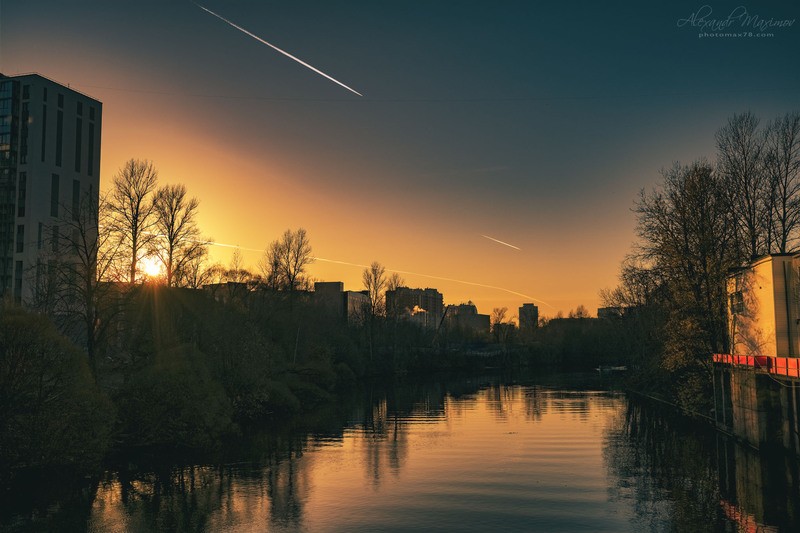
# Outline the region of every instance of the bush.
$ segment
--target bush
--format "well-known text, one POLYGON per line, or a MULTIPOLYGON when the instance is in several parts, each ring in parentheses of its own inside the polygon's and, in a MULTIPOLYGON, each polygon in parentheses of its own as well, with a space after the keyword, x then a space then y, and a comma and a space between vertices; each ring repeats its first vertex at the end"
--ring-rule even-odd
POLYGON ((68 466, 87 473, 97 468, 109 447, 114 418, 114 410, 110 401, 98 389, 90 372, 86 356, 60 335, 46 318, 15 308, 5 308, 0 313, 0 470, 7 476, 14 470, 60 466, 68 466))
POLYGON ((211 377, 202 354, 195 349, 184 345, 156 353, 152 362, 134 374, 118 393, 117 401, 120 411, 121 430, 125 445, 140 447, 168 447, 204 450, 214 448, 222 435, 234 429, 231 418, 232 408, 221 385, 211 377))

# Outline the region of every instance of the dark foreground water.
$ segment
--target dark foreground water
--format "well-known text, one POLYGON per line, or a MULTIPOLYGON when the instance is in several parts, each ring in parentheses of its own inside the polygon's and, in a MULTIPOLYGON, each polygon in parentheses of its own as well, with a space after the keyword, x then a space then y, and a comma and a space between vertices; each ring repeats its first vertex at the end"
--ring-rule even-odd
POLYGON ((2 504, 1 529, 9 531, 85 531, 94 532, 207 531, 245 532, 324 531, 548 531, 800 531, 800 508, 796 466, 787 458, 759 455, 707 430, 613 392, 595 378, 572 376, 519 381, 500 378, 467 378, 368 388, 313 419, 296 420, 292 427, 272 428, 229 444, 219 455, 194 464, 135 467, 107 472, 103 479, 61 492, 44 481, 29 496, 19 492, 2 504))

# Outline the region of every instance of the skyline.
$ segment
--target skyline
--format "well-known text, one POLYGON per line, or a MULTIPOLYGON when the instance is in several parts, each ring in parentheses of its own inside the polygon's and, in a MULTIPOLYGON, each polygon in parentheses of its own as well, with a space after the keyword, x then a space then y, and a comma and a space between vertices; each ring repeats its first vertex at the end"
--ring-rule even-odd
MULTIPOLYGON (((677 22, 699 11, 704 2, 612 11, 600 6, 537 6, 511 1, 501 7, 482 2, 375 4, 367 2, 266 6, 253 2, 204 2, 204 6, 364 92, 361 99, 212 18, 190 2, 63 6, 48 0, 0 7, 0 71, 9 76, 32 70, 102 100, 104 109, 101 182, 104 189, 117 169, 131 157, 152 159, 164 183, 183 183, 200 201, 200 228, 217 242, 241 246, 246 263, 254 268, 264 247, 288 228, 306 227, 317 261, 309 268, 313 277, 360 289, 361 267, 377 260, 391 270, 462 281, 435 284, 449 303, 472 300, 484 314, 501 305, 513 310, 531 300, 512 295, 507 290, 553 304, 539 312, 551 316, 585 304, 593 314, 599 305, 598 290, 615 285, 619 264, 635 239, 632 205, 640 188, 651 188, 672 162, 714 157, 714 133, 734 113, 752 109, 764 121, 800 107, 800 74, 786 66, 800 42, 797 25, 775 28, 770 38, 699 38, 677 22)), ((797 19, 800 7, 773 2, 746 7, 763 18, 797 19)), ((227 264, 232 250, 216 246, 211 256, 227 264)), ((424 278, 404 275, 409 286, 427 286, 424 278)), ((722 19, 734 5, 710 4, 722 19)))

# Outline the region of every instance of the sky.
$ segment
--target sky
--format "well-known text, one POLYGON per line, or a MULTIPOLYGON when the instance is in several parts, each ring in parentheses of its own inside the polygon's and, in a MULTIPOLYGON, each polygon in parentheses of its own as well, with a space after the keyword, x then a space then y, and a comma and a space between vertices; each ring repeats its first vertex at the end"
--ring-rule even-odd
MULTIPOLYGON (((657 186, 662 168, 715 154, 714 134, 732 114, 750 110, 765 121, 800 108, 800 70, 795 66, 800 45, 800 4, 792 2, 545 2, 502 0, 306 1, 204 0, 197 3, 296 57, 364 96, 358 95, 235 28, 188 0, 82 1, 0 0, 0 72, 9 75, 36 72, 103 102, 101 188, 106 188, 119 168, 131 157, 152 160, 163 183, 183 183, 200 201, 200 230, 216 242, 241 247, 244 263, 255 270, 265 247, 288 229, 306 228, 317 260, 308 271, 316 280, 343 281, 347 290, 360 290, 363 266, 377 260, 391 271, 400 271, 408 286, 439 288, 446 303, 474 302, 482 314, 506 306, 512 315, 523 302, 535 302, 546 317, 584 305, 595 314, 601 289, 616 286, 620 264, 636 239, 633 206, 639 191, 657 186), (754 20, 795 21, 758 30, 754 20)), ((234 247, 213 246, 212 259, 229 264, 234 247)))

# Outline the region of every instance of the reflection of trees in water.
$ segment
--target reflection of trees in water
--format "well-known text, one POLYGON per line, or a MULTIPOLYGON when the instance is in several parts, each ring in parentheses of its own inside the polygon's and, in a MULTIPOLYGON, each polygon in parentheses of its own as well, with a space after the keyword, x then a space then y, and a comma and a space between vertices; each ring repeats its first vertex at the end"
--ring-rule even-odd
POLYGON ((713 462, 714 453, 713 442, 689 431, 676 431, 676 420, 668 420, 653 410, 630 401, 626 412, 622 413, 605 437, 604 455, 608 468, 614 479, 610 496, 612 500, 632 500, 636 530, 715 531, 719 523, 720 515, 717 469, 713 462))
POLYGON ((677 415, 671 414, 631 401, 605 436, 605 457, 607 466, 615 481, 611 493, 611 498, 633 500, 637 529, 688 531, 742 530, 766 532, 799 530, 800 508, 796 463, 780 453, 761 454, 738 444, 708 428, 696 426, 677 415))
MULTIPOLYGON (((242 523, 272 525, 275 529, 295 530, 303 527, 304 507, 312 489, 310 479, 314 454, 304 454, 308 447, 323 443, 342 440, 346 432, 362 440, 367 477, 377 484, 389 474, 398 476, 406 462, 409 448, 408 438, 412 425, 438 422, 452 416, 462 416, 477 406, 483 394, 491 395, 498 413, 506 412, 514 401, 524 402, 526 411, 541 416, 547 397, 498 386, 496 377, 448 381, 417 381, 367 389, 351 401, 343 401, 326 411, 303 416, 282 428, 271 426, 262 433, 239 439, 223 451, 220 456, 206 462, 217 466, 184 466, 172 464, 150 472, 122 471, 111 473, 99 483, 96 494, 86 494, 83 516, 74 521, 78 532, 86 522, 92 531, 211 531, 231 529, 242 523)), ((50 513, 53 517, 65 515, 50 513)))
POLYGON ((524 391, 525 397, 526 419, 530 421, 540 421, 547 408, 547 395, 543 393, 543 389, 539 386, 526 387, 524 391))
POLYGON ((303 440, 290 438, 285 440, 272 438, 255 463, 231 464, 216 467, 206 466, 186 466, 169 468, 150 473, 130 473, 123 470, 105 480, 98 490, 89 527, 94 530, 157 531, 206 531, 226 529, 239 522, 267 524, 272 523, 291 530, 300 526, 303 512, 302 505, 309 493, 308 469, 303 458, 303 440))
POLYGON ((394 476, 398 475, 408 452, 407 437, 407 420, 401 419, 397 412, 387 413, 385 400, 375 408, 380 412, 379 423, 372 426, 365 426, 361 436, 364 448, 364 463, 367 474, 375 486, 379 485, 381 479, 388 469, 394 476))

